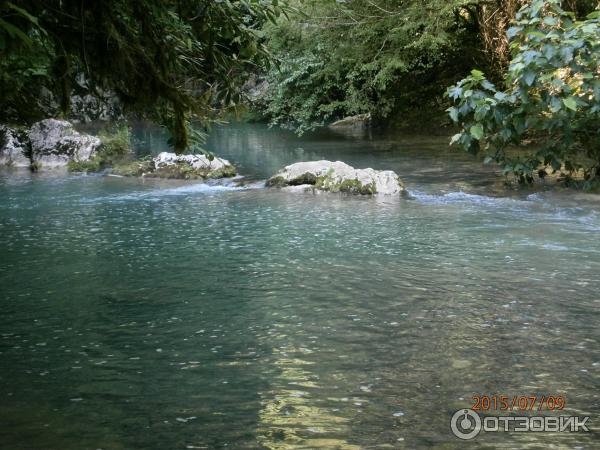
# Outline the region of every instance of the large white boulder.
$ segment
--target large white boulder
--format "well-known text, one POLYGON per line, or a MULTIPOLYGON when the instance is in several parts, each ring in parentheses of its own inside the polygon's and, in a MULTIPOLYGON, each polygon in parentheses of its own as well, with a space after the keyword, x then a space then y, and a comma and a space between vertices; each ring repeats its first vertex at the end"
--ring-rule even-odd
POLYGON ((305 186, 311 189, 334 192, 343 192, 367 195, 379 194, 388 195, 399 195, 405 193, 404 183, 394 171, 378 171, 370 168, 364 169, 356 169, 340 161, 333 162, 325 160, 295 163, 282 169, 267 181, 267 185, 280 187, 291 186, 305 186))
POLYGON ((27 138, 24 133, 21 133, 4 125, 0 125, 0 166, 3 165, 14 167, 30 167, 31 162, 28 156, 28 151, 27 138))
POLYGON ((76 131, 71 123, 67 121, 52 119, 47 119, 36 123, 30 128, 28 135, 31 145, 31 157, 32 161, 36 166, 44 168, 49 168, 66 166, 71 161, 75 161, 80 162, 89 160, 101 146, 101 141, 96 137, 88 135, 83 135, 76 131))

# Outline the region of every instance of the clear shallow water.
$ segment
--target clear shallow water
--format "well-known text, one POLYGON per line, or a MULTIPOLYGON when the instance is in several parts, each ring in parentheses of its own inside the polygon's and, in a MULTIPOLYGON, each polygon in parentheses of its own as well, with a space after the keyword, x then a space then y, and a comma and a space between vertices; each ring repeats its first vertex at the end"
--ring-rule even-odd
POLYGON ((594 196, 564 192, 515 192, 504 189, 487 168, 461 154, 448 152, 443 138, 421 136, 364 140, 323 133, 298 139, 286 133, 250 126, 216 130, 208 146, 234 162, 250 177, 260 181, 281 166, 301 159, 341 159, 357 167, 391 168, 402 175, 414 197, 409 200, 292 194, 262 189, 256 183, 248 188, 106 177, 4 172, 0 173, 0 447, 12 449, 247 448, 287 449, 424 448, 596 448, 599 441, 600 401, 600 294, 600 201, 594 196), (455 409, 472 406, 472 394, 564 394, 568 413, 592 415, 591 434, 486 434, 467 445, 450 435, 449 420, 455 409))

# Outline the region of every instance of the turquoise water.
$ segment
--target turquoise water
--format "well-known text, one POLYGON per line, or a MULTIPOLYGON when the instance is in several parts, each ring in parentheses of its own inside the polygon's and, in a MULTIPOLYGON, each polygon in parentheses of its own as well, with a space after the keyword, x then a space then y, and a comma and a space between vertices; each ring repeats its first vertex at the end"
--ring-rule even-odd
MULTIPOLYGON (((445 139, 436 136, 350 137, 325 132, 300 138, 256 125, 215 129, 207 147, 234 162, 253 183, 241 188, 227 182, 221 185, 43 173, 0 171, 0 425, 0 447, 9 449, 254 448, 278 449, 449 448, 596 448, 600 439, 600 294, 600 198, 561 190, 513 191, 502 186, 492 170, 462 154, 449 151, 445 139), (450 434, 450 418, 455 410, 471 406, 473 394, 509 394, 564 394, 568 413, 591 416, 591 433, 551 434, 487 433, 466 444, 450 434), (394 169, 404 178, 413 198, 401 199, 292 194, 262 188, 259 182, 283 165, 300 160, 341 159, 355 166, 394 169)), ((140 129, 139 138, 153 136, 152 151, 160 150, 160 135, 140 129)), ((150 146, 140 142, 141 153, 150 146)))

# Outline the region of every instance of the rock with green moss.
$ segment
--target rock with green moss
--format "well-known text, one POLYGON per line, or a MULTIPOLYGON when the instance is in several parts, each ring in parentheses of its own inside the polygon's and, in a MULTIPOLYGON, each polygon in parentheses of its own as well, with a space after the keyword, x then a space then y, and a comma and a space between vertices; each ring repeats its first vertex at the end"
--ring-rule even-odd
POLYGON ((174 153, 163 152, 152 159, 125 161, 119 162, 113 165, 112 173, 117 175, 126 176, 140 176, 153 178, 180 179, 201 180, 234 177, 237 173, 235 167, 226 160, 214 157, 211 161, 206 155, 177 155, 174 153))
POLYGON ((406 195, 405 185, 394 171, 378 171, 370 168, 366 169, 356 169, 340 161, 333 162, 324 160, 322 161, 300 162, 288 166, 278 172, 266 182, 266 186, 290 189, 295 191, 310 190, 315 191, 338 192, 362 195, 373 195, 377 194, 388 195, 406 195))
POLYGON ((163 152, 153 158, 136 159, 107 157, 103 148, 95 157, 87 161, 81 162, 74 161, 69 164, 69 170, 79 172, 95 172, 111 166, 111 174, 123 176, 134 176, 154 178, 202 180, 224 178, 236 176, 237 172, 234 166, 224 159, 216 158, 210 159, 204 155, 177 155, 173 153, 163 152))
POLYGON ((112 173, 117 175, 124 176, 144 176, 151 175, 154 170, 154 162, 150 159, 143 159, 139 160, 123 161, 116 163, 112 166, 112 173))
POLYGON ((164 178, 187 179, 211 179, 231 177, 235 176, 237 172, 234 166, 228 161, 224 159, 215 157, 211 159, 205 155, 177 155, 174 153, 162 152, 152 160, 153 170, 145 176, 164 178))

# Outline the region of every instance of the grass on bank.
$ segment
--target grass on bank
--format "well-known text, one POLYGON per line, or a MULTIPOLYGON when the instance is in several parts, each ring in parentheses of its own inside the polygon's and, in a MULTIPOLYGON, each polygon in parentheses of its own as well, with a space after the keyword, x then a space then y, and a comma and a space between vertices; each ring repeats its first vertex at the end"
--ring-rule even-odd
POLYGON ((131 140, 131 128, 125 124, 118 124, 102 129, 97 135, 102 144, 99 150, 88 161, 70 161, 67 166, 69 171, 86 173, 97 172, 109 167, 115 167, 132 163, 133 151, 131 140))

